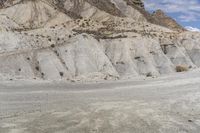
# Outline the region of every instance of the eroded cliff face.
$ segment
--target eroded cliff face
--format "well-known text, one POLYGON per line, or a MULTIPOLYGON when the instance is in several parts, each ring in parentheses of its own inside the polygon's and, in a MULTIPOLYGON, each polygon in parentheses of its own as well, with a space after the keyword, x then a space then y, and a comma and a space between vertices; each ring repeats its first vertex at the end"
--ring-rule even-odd
POLYGON ((0 77, 5 78, 41 79, 60 80, 60 79, 72 81, 83 80, 87 81, 94 80, 101 80, 131 78, 142 75, 147 76, 157 76, 161 74, 167 74, 176 72, 176 66, 183 66, 189 69, 193 69, 199 67, 200 63, 198 59, 200 55, 200 45, 199 41, 200 33, 173 30, 162 26, 150 23, 148 19, 143 13, 146 12, 141 1, 121 0, 61 0, 44 1, 36 0, 16 0, 14 1, 5 1, 0 11, 0 77))
POLYGON ((173 30, 181 31, 185 31, 186 30, 173 19, 168 16, 161 10, 156 10, 152 15, 152 16, 155 20, 159 24, 163 26, 167 27, 173 30))
MULTIPOLYGON (((20 14, 18 15, 23 15, 20 10, 24 10, 27 12, 25 18, 21 18, 26 22, 33 23, 28 25, 34 27, 36 25, 33 20, 40 21, 36 19, 41 19, 40 24, 46 24, 47 20, 51 20, 58 12, 58 14, 62 13, 68 16, 73 19, 79 19, 85 17, 89 18, 93 16, 103 17, 107 16, 106 13, 114 16, 123 17, 128 17, 140 22, 145 21, 147 21, 154 24, 163 26, 169 28, 173 30, 181 31, 186 30, 181 26, 176 22, 176 21, 171 18, 167 16, 160 10, 156 11, 152 14, 148 13, 150 12, 145 11, 143 2, 140 0, 100 0, 102 1, 96 0, 50 0, 46 1, 36 0, 2 0, 0 6, 1 4, 1 8, 15 7, 17 11, 16 12, 20 14), (53 10, 50 8, 54 8, 55 11, 51 11, 53 10), (99 16, 101 12, 102 16, 99 16), (43 21, 42 18, 46 18, 43 21), (26 17, 29 16, 31 17, 26 17)), ((16 17, 14 18, 19 18, 19 16, 13 11, 9 16, 16 17)))

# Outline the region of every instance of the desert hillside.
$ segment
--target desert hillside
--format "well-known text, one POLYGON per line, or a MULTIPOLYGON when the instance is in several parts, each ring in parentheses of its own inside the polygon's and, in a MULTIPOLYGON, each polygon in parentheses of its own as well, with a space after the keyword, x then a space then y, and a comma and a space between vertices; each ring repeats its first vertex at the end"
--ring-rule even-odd
POLYGON ((159 10, 151 14, 146 11, 143 3, 139 0, 0 0, 0 79, 36 79, 55 80, 84 81, 118 79, 127 79, 142 75, 147 76, 158 76, 162 74, 174 73, 178 71, 183 71, 200 67, 200 34, 187 31, 174 20, 167 16, 159 10))

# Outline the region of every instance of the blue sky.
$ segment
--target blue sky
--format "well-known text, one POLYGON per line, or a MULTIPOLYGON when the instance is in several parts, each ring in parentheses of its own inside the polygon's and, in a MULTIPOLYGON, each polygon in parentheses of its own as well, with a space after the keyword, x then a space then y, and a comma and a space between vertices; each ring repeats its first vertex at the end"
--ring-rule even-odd
POLYGON ((165 12, 170 16, 172 17, 178 22, 185 27, 188 26, 194 28, 196 28, 200 30, 200 0, 144 0, 146 9, 150 11, 153 11, 157 9, 161 9, 165 12))

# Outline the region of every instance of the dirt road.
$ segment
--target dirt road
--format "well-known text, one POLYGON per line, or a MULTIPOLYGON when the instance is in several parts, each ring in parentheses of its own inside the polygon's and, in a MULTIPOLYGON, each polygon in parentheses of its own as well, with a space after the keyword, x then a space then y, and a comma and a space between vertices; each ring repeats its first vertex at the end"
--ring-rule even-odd
POLYGON ((200 133, 200 72, 196 72, 184 73, 152 79, 140 79, 128 81, 121 81, 101 83, 72 84, 61 82, 23 81, 1 82, 0 85, 0 133, 160 133, 200 133))

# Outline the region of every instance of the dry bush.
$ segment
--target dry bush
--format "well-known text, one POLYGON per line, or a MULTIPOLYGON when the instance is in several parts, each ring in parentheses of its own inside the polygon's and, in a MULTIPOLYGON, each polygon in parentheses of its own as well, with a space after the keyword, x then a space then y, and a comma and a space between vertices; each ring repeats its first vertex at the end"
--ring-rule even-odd
POLYGON ((187 66, 179 65, 177 66, 176 67, 176 72, 182 72, 190 70, 189 69, 187 66))
POLYGON ((146 77, 152 77, 154 75, 150 72, 146 74, 146 77))

